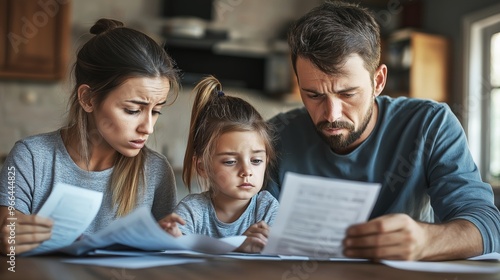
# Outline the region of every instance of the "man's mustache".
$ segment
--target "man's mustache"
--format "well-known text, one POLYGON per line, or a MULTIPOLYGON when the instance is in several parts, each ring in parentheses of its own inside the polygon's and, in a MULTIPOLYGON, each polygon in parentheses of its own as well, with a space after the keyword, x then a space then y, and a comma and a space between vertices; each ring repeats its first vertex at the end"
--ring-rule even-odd
POLYGON ((351 131, 354 130, 354 126, 351 124, 347 122, 343 121, 327 122, 329 121, 323 121, 319 123, 318 122, 317 128, 321 130, 326 129, 342 129, 340 128, 351 130, 351 131))

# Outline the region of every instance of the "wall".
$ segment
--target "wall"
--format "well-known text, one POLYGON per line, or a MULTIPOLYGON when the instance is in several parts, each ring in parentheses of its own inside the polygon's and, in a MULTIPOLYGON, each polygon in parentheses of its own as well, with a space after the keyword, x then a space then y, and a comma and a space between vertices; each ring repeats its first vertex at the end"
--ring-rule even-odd
POLYGON ((306 1, 300 0, 274 0, 270 1, 258 0, 215 0, 214 5, 214 14, 215 18, 213 27, 230 29, 232 36, 236 38, 251 38, 266 39, 279 37, 283 37, 289 23, 303 14, 318 4, 322 2, 321 0, 310 0, 306 1))

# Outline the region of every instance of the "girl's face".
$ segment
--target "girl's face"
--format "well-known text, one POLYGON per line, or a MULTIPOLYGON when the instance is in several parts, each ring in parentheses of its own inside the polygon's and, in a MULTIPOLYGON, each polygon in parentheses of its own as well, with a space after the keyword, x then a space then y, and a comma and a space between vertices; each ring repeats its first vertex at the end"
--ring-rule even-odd
POLYGON ((153 128, 160 114, 160 110, 165 105, 169 89, 169 81, 165 78, 152 78, 138 77, 136 78, 131 78, 110 93, 102 103, 97 106, 91 102, 90 108, 85 108, 86 111, 92 114, 92 126, 89 133, 93 143, 94 153, 96 148, 100 153, 113 153, 118 152, 123 155, 129 157, 135 157, 143 147, 148 139, 149 135, 153 133, 153 128))
POLYGON ((248 200, 260 191, 264 180, 267 163, 267 155, 265 146, 261 135, 253 131, 236 131, 224 133, 219 137, 215 151, 215 153, 210 162, 213 169, 212 180, 216 185, 210 187, 214 187, 217 193, 216 197, 219 199, 242 200, 248 200))

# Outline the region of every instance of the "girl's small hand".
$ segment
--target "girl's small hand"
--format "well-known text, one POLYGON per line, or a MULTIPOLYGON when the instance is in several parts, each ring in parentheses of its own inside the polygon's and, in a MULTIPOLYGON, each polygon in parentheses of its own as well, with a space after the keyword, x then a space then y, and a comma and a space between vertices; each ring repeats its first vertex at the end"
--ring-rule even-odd
POLYGON ((182 225, 185 225, 185 221, 179 216, 175 213, 171 213, 159 221, 159 225, 168 233, 175 237, 183 236, 182 235, 182 233, 179 228, 177 224, 178 223, 182 225))
POLYGON ((35 215, 25 215, 18 211, 14 210, 15 212, 13 216, 10 215, 10 210, 6 207, 0 207, 0 253, 4 255, 13 253, 18 254, 29 251, 39 246, 43 242, 50 239, 53 223, 50 219, 35 215), (16 218, 16 220, 8 219, 8 217, 16 218))
POLYGON ((241 246, 236 249, 236 251, 243 252, 252 253, 256 253, 261 252, 264 247, 267 243, 267 239, 269 232, 269 227, 265 221, 261 221, 255 224, 254 224, 247 229, 242 235, 248 236, 241 246))

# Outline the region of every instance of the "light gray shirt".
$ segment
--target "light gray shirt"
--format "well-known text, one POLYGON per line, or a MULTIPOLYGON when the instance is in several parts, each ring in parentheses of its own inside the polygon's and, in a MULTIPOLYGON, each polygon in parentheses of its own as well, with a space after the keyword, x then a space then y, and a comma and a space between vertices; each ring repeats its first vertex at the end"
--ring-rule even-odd
POLYGON ((261 221, 265 221, 270 227, 273 223, 277 213, 279 204, 277 200, 267 191, 261 191, 251 199, 250 203, 242 215, 235 221, 231 223, 227 223, 220 221, 217 217, 215 210, 211 201, 209 192, 205 192, 197 194, 190 194, 180 201, 174 211, 176 213, 185 220, 186 224, 179 226, 182 233, 186 235, 189 234, 199 234, 206 235, 217 238, 232 236, 241 235, 252 225, 261 221))
MULTIPOLYGON (((27 137, 17 142, 5 161, 0 174, 0 206, 9 206, 9 198, 8 191, 10 184, 9 175, 15 182, 14 194, 15 200, 15 209, 25 214, 33 214, 37 213, 49 196, 54 185, 59 182, 101 192, 104 194, 102 203, 97 216, 83 234, 90 234, 104 228, 115 219, 117 208, 113 207, 110 184, 113 168, 101 171, 86 171, 79 168, 71 158, 64 145, 59 131, 27 137), (16 174, 8 173, 14 169, 16 174)), ((175 179, 172 168, 164 156, 146 147, 145 170, 145 186, 144 194, 138 201, 138 206, 146 206, 150 208, 154 217, 158 220, 171 213, 176 203, 176 192, 175 179)))

